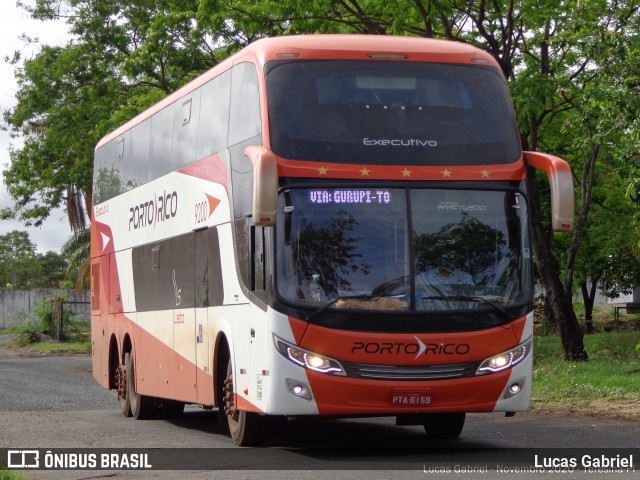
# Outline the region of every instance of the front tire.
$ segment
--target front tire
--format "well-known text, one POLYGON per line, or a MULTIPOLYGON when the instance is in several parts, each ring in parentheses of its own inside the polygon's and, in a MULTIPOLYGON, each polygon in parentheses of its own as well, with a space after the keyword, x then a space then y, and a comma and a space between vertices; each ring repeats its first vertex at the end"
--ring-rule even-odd
POLYGON ((255 413, 237 409, 235 405, 235 400, 234 379, 231 359, 228 358, 226 378, 224 384, 224 409, 227 419, 230 435, 235 444, 242 446, 251 446, 259 444, 264 438, 264 430, 263 417, 255 413))

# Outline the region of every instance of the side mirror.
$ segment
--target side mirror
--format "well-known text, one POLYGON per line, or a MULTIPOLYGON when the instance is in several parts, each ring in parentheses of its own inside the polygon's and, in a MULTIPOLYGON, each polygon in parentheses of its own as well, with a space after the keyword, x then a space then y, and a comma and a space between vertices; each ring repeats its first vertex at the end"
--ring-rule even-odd
POLYGON ((525 161, 528 165, 546 172, 549 180, 551 193, 552 227, 554 231, 567 232, 573 229, 575 201, 574 196, 573 179, 569 164, 565 161, 552 155, 537 152, 523 151, 525 161))
POLYGON ((267 148, 260 146, 250 146, 245 149, 244 153, 251 161, 253 165, 253 206, 252 217, 254 225, 263 226, 274 226, 276 220, 278 181, 278 174, 277 161, 275 155, 267 148))

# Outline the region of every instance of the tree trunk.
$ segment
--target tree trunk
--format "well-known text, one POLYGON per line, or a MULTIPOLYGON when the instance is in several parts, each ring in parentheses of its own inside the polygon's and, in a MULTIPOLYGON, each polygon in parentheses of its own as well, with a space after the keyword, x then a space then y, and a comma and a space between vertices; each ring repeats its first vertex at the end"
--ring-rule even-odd
POLYGON ((595 300, 595 296, 597 292, 597 284, 601 277, 599 276, 596 278, 591 278, 591 286, 589 287, 586 280, 580 284, 585 310, 585 328, 587 334, 594 333, 595 330, 593 324, 593 309, 595 300))
POLYGON ((543 228, 550 223, 543 221, 540 205, 540 199, 535 170, 529 167, 527 183, 530 201, 529 205, 532 228, 532 241, 535 261, 550 307, 551 320, 558 324, 562 342, 565 360, 574 361, 586 361, 589 357, 584 348, 583 337, 583 332, 579 324, 573 308, 571 295, 566 293, 564 286, 560 279, 560 269, 552 253, 550 228, 543 228))

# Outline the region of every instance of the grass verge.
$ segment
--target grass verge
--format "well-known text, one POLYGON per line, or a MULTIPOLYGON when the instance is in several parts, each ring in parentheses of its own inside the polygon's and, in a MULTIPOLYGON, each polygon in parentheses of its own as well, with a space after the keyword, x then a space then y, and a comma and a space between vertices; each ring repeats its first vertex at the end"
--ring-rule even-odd
POLYGON ((22 473, 14 471, 10 471, 0 470, 0 480, 27 480, 27 476, 26 478, 22 473))
POLYGON ((597 416, 604 416, 640 420, 640 351, 637 347, 640 343, 640 332, 623 332, 601 333, 585 336, 585 347, 589 355, 589 362, 566 362, 562 360, 562 350, 560 338, 556 336, 544 337, 537 337, 534 346, 534 362, 532 404, 532 411, 597 416))
POLYGON ((32 325, 21 325, 11 327, 0 333, 15 335, 14 346, 19 348, 23 352, 27 354, 46 355, 63 355, 86 354, 91 352, 90 326, 85 322, 70 321, 65 326, 65 332, 62 341, 54 341, 50 336, 40 333, 37 328, 32 325))

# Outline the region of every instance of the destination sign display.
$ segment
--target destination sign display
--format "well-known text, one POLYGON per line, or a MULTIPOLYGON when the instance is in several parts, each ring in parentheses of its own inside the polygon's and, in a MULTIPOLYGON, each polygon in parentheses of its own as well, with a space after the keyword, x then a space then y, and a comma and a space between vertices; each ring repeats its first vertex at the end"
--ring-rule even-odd
POLYGON ((309 191, 309 201, 313 204, 386 204, 388 205, 392 203, 392 194, 390 190, 378 189, 315 189, 309 191))

